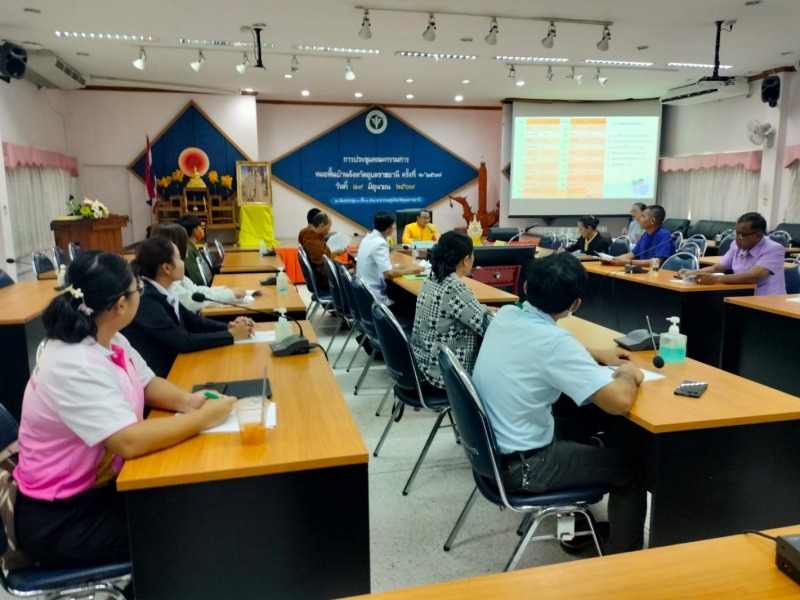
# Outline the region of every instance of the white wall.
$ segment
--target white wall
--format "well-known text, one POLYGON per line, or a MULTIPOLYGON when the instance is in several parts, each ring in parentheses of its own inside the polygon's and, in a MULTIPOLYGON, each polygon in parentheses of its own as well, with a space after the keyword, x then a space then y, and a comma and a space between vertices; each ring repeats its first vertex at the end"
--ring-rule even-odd
MULTIPOLYGON (((499 199, 500 161, 500 142, 501 112, 496 110, 447 109, 390 107, 389 111, 477 168, 482 160, 486 162, 488 179, 487 187, 488 209, 493 209, 499 199)), ((304 144, 361 111, 363 107, 345 106, 313 106, 297 104, 275 104, 259 103, 257 107, 258 121, 259 159, 272 161, 304 144)), ((311 208, 320 205, 286 186, 275 183, 273 187, 273 206, 276 234, 280 238, 295 238, 298 231, 306 225, 305 214, 311 208)), ((432 206, 436 227, 443 231, 457 227, 465 226, 460 205, 456 204, 450 209, 448 200, 443 200, 432 206)), ((333 229, 345 233, 364 230, 347 220, 333 216, 333 229)), ((478 207, 478 190, 476 182, 458 193, 466 197, 476 212, 478 207)))

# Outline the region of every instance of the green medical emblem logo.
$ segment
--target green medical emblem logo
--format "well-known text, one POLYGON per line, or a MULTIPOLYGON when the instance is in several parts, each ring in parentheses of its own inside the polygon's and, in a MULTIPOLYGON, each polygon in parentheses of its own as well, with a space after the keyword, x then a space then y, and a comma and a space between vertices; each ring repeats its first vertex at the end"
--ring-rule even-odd
POLYGON ((380 134, 384 132, 388 124, 388 121, 385 114, 379 110, 373 110, 368 113, 365 120, 367 130, 374 134, 380 134))

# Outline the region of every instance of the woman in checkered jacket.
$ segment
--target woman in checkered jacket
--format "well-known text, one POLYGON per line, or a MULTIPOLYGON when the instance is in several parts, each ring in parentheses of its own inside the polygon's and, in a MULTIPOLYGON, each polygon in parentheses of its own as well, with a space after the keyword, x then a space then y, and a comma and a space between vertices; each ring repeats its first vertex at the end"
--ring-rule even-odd
POLYGON ((430 276, 423 284, 417 300, 411 345, 419 367, 427 383, 441 389, 445 386, 437 363, 438 345, 443 343, 453 351, 467 371, 471 373, 477 356, 484 330, 489 321, 488 314, 497 310, 481 305, 461 279, 471 272, 474 260, 472 240, 462 232, 451 231, 444 234, 428 254, 432 266, 430 276))

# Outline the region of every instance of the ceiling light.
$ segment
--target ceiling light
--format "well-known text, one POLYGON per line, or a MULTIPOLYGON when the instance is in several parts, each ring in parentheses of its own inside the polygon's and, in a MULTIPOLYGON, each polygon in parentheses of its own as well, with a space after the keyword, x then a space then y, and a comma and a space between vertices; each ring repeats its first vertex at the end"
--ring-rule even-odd
POLYGON ((82 32, 75 32, 55 31, 55 36, 71 39, 78 39, 94 41, 140 42, 159 42, 160 38, 156 36, 150 36, 130 34, 110 34, 82 32))
POLYGON ((597 49, 601 51, 607 51, 609 48, 609 44, 611 37, 610 30, 607 24, 603 27, 603 32, 601 40, 596 44, 597 49))
POLYGON ((619 66, 622 67, 648 67, 653 66, 654 63, 650 62, 628 61, 605 60, 595 59, 587 59, 582 62, 587 64, 596 65, 619 66))
POLYGON ((139 58, 132 62, 133 66, 139 70, 144 70, 146 65, 147 57, 144 48, 140 48, 139 58))
POLYGON ((595 78, 601 86, 604 86, 608 80, 608 78, 606 77, 601 76, 600 69, 601 68, 598 68, 596 73, 595 78))
POLYGON ((299 63, 297 59, 296 55, 293 55, 291 61, 290 72, 284 74, 284 78, 288 79, 292 79, 294 75, 299 69, 299 63))
POLYGON ((244 74, 249 66, 250 62, 247 54, 245 52, 243 55, 243 59, 241 63, 236 65, 236 69, 239 74, 244 74))
POLYGON ((371 25, 369 13, 369 9, 364 9, 364 15, 362 19, 362 26, 358 34, 360 38, 365 39, 369 39, 372 37, 371 30, 371 25))
POLYGON ((487 44, 492 45, 497 45, 497 36, 499 32, 496 17, 492 17, 489 33, 485 36, 484 40, 487 44))
POLYGON ((548 49, 553 48, 556 35, 556 30, 555 23, 551 21, 546 37, 541 40, 543 46, 548 49))
POLYGON ((254 90, 255 89, 247 87, 249 88, 244 88, 242 91, 245 93, 250 94, 254 92, 254 90))
POLYGON ((462 79, 462 84, 469 84, 470 82, 470 80, 468 79, 464 79, 463 81, 462 79))
POLYGON ((569 61, 569 58, 540 57, 524 56, 518 56, 498 55, 493 57, 494 59, 499 61, 519 63, 520 62, 532 62, 555 63, 565 63, 569 61))
POLYGON ((461 95, 456 95, 454 99, 457 102, 459 102, 463 101, 463 96, 461 95))
POLYGON ((191 68, 196 72, 199 72, 203 65, 205 60, 203 53, 199 51, 198 56, 198 60, 194 61, 190 63, 191 68))
POLYGON ((553 66, 548 66, 546 77, 548 81, 552 81, 554 77, 554 73, 552 67, 553 66))
POLYGON ((336 47, 316 45, 298 44, 293 44, 292 49, 307 52, 332 53, 336 54, 357 55, 376 55, 380 53, 380 51, 376 49, 365 49, 346 47, 336 47))
POLYGON ((576 75, 575 72, 575 67, 571 67, 571 74, 566 76, 566 78, 570 78, 574 80, 578 85, 580 85, 582 80, 583 75, 582 74, 576 75))
POLYGON ((351 81, 355 80, 356 79, 356 75, 353 70, 350 63, 350 61, 348 58, 347 63, 345 70, 345 74, 344 76, 346 80, 351 81))
MULTIPOLYGON (((222 48, 230 47, 234 48, 251 47, 253 42, 234 41, 215 39, 184 38, 180 38, 179 41, 182 45, 195 46, 215 47, 222 48)), ((261 48, 273 48, 275 44, 267 42, 261 42, 261 48)), ((245 26, 242 31, 252 32, 252 28, 249 26, 245 26)))
POLYGON ((354 95, 357 98, 361 98, 363 97, 363 93, 359 92, 355 92, 354 95))
POLYGON ((415 81, 411 78, 409 78, 404 81, 407 83, 412 83, 415 81))
POLYGON ((509 71, 507 76, 512 79, 516 79, 516 71, 514 65, 509 65, 509 71))
POLYGON ((301 93, 302 96, 306 97, 310 95, 310 92, 307 90, 302 90, 301 93))
POLYGON ((427 27, 422 36, 424 40, 431 42, 435 40, 436 34, 435 35, 436 27, 434 13, 430 13, 427 27))
POLYGON ((431 58, 437 60, 477 60, 477 55, 452 54, 440 53, 434 53, 414 51, 396 51, 395 56, 410 58, 431 58))
POLYGON ((522 87, 525 85, 525 81, 519 80, 516 81, 516 86, 521 87, 522 87))
MULTIPOLYGON (((709 69, 713 69, 715 65, 711 64, 695 63, 669 62, 667 66, 683 68, 694 68, 709 69)), ((718 69, 731 69, 733 65, 719 65, 718 69)))
POLYGON ((406 97, 406 99, 410 99, 409 100, 414 98, 414 95, 412 94, 407 94, 406 97))

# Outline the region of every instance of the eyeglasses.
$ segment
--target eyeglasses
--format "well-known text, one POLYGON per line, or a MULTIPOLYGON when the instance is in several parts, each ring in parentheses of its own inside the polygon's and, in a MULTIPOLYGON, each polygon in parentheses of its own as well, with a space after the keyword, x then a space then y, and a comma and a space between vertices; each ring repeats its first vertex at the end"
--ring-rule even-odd
POLYGON ((743 239, 753 235, 755 235, 761 233, 756 231, 754 232, 745 233, 735 232, 734 234, 736 239, 743 239))
POLYGON ((139 282, 137 286, 134 290, 130 290, 123 294, 123 297, 127 297, 126 298, 134 293, 138 293, 140 295, 144 293, 145 287, 143 283, 139 282))

